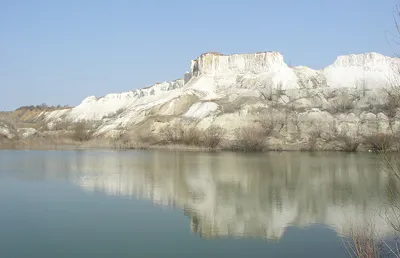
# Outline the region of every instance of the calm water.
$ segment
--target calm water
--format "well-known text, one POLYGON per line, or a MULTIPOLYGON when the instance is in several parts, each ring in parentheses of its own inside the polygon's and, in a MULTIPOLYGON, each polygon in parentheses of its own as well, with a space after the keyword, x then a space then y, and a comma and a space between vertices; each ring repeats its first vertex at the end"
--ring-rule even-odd
POLYGON ((384 201, 397 202, 388 198, 390 189, 399 189, 387 175, 379 170, 379 161, 375 156, 367 154, 320 153, 269 153, 265 154, 201 153, 149 151, 127 152, 97 151, 0 151, 0 258, 28 257, 32 258, 85 257, 259 257, 348 257, 340 236, 346 236, 350 223, 366 219, 372 221, 382 236, 389 237, 391 233, 390 228, 377 213, 382 207, 384 201))

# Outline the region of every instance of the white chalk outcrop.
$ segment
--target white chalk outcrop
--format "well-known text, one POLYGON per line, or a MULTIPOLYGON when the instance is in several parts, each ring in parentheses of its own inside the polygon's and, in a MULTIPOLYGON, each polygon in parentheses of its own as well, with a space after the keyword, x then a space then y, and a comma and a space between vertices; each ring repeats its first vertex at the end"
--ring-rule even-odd
MULTIPOLYGON (((223 127, 237 127, 246 122, 249 113, 256 109, 253 105, 263 105, 265 108, 282 104, 295 109, 303 109, 303 112, 309 112, 315 109, 328 112, 336 107, 345 94, 349 102, 353 103, 354 112, 358 118, 363 110, 372 106, 382 105, 385 99, 381 90, 390 86, 393 81, 399 81, 399 74, 394 71, 400 66, 400 59, 385 56, 375 53, 339 56, 333 64, 321 70, 314 70, 305 66, 290 67, 285 63, 282 55, 277 52, 261 52, 263 53, 247 54, 224 55, 217 53, 206 53, 191 62, 190 71, 185 74, 184 78, 171 82, 158 83, 149 87, 119 94, 115 93, 99 98, 92 96, 85 99, 77 107, 64 111, 55 111, 47 113, 47 121, 51 122, 61 118, 73 121, 86 120, 101 121, 101 125, 97 130, 97 134, 106 134, 114 130, 124 129, 135 124, 142 123, 151 117, 160 116, 172 116, 178 118, 187 117, 203 121, 202 127, 206 127, 214 122, 223 127), (235 103, 235 105, 227 116, 227 103, 235 103)), ((336 116, 331 118, 340 122, 336 116)))
POLYGON ((16 129, 10 124, 0 120, 0 139, 2 138, 11 139, 15 138, 17 135, 16 129))
POLYGON ((334 88, 345 87, 365 88, 373 89, 385 87, 389 85, 391 81, 398 81, 398 77, 399 59, 389 57, 376 53, 366 53, 368 54, 356 55, 339 56, 333 64, 322 70, 328 82, 329 86, 334 88))

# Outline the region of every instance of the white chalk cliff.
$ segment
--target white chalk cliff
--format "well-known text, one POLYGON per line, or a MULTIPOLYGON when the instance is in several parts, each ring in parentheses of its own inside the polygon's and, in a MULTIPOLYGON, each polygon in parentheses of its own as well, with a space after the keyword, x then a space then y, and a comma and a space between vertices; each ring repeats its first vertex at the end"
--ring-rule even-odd
POLYGON ((214 123, 226 128, 235 128, 249 120, 255 108, 270 108, 270 114, 275 107, 274 103, 284 104, 302 110, 296 113, 297 118, 301 116, 310 116, 310 112, 314 112, 314 116, 323 117, 330 121, 336 120, 340 123, 349 118, 340 118, 324 113, 334 107, 335 102, 345 90, 350 99, 354 103, 355 115, 359 121, 363 112, 377 118, 380 112, 368 112, 367 107, 379 105, 384 101, 381 97, 381 90, 390 86, 393 81, 399 81, 399 74, 394 71, 400 66, 400 59, 385 56, 375 53, 339 56, 333 64, 321 70, 314 70, 304 66, 290 67, 284 62, 284 58, 279 52, 261 52, 263 53, 225 55, 214 53, 206 53, 191 62, 190 71, 185 74, 184 78, 171 82, 158 83, 152 86, 124 93, 113 93, 100 98, 91 96, 83 100, 81 104, 69 110, 55 111, 46 114, 48 123, 63 119, 75 121, 84 120, 102 120, 101 125, 97 130, 97 134, 102 135, 110 134, 115 130, 125 129, 129 125, 142 123, 151 117, 160 116, 166 116, 178 118, 189 118, 197 120, 198 126, 204 128, 214 123), (232 112, 226 112, 226 103, 231 103, 235 105, 232 112))

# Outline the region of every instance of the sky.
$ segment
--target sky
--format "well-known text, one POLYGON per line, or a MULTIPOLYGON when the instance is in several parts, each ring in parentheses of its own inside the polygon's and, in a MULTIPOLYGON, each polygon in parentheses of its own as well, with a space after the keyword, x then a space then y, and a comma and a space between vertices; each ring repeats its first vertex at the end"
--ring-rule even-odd
POLYGON ((181 78, 190 67, 190 61, 205 52, 218 52, 226 54, 277 51, 283 54, 287 63, 294 65, 305 65, 315 69, 320 69, 334 62, 337 56, 355 53, 376 52, 391 56, 398 50, 392 43, 392 36, 395 32, 394 11, 396 0, 258 0, 204 0, 200 1, 180 0, 44 0, 0 0, 0 110, 13 110, 23 105, 33 105, 45 103, 49 105, 77 105, 87 96, 103 96, 109 93, 124 92, 152 85, 157 82, 168 81, 181 78))

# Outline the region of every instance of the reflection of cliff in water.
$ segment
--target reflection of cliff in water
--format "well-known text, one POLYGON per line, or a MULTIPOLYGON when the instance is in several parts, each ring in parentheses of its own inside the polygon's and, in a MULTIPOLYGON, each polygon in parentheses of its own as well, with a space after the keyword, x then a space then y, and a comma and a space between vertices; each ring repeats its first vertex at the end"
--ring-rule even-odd
MULTIPOLYGON (((351 222, 367 220, 374 223, 383 235, 389 234, 390 228, 378 214, 384 200, 388 199, 389 188, 398 190, 398 185, 384 173, 379 171, 378 161, 374 156, 366 154, 319 153, 314 155, 307 153, 272 153, 256 155, 249 155, 230 153, 211 154, 207 153, 163 152, 124 152, 120 153, 106 152, 82 152, 70 154, 64 164, 70 171, 69 178, 88 191, 101 191, 111 195, 135 196, 152 200, 156 203, 179 207, 190 217, 192 230, 206 237, 236 236, 260 237, 278 240, 289 225, 302 226, 316 223, 329 225, 343 235, 351 222)), ((44 161, 52 172, 58 159, 44 161)))

